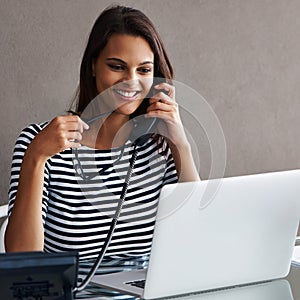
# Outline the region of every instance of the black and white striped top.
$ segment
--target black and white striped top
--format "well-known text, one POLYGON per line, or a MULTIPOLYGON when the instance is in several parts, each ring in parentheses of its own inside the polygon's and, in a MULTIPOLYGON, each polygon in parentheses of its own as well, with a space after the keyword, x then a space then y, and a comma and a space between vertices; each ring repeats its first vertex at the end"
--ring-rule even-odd
MULTIPOLYGON (((81 259, 95 258, 98 254, 106 237, 124 182, 133 148, 132 144, 128 141, 125 145, 123 155, 121 147, 110 150, 96 150, 83 146, 78 149, 77 159, 81 162, 83 171, 88 175, 93 174, 92 178, 88 180, 82 179, 76 171, 76 163, 74 150, 68 149, 52 157, 47 161, 44 173, 44 184, 42 204, 42 210, 45 234, 44 250, 48 252, 67 251, 74 250, 79 251, 81 259)), ((150 138, 143 146, 139 147, 137 159, 118 224, 105 258, 126 258, 141 257, 149 253, 151 245, 159 193, 164 184, 177 182, 177 177, 174 162, 169 148, 163 137, 156 139, 150 138)), ((32 140, 48 123, 30 125, 22 131, 16 143, 13 156, 9 194, 9 213, 12 210, 17 191, 20 169, 23 157, 28 145, 32 140)))

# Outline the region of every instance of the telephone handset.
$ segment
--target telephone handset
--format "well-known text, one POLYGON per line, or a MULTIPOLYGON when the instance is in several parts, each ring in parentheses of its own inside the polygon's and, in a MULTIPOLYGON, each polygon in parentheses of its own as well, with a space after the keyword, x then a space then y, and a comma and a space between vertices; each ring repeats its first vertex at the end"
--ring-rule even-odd
MULTIPOLYGON (((129 139, 137 145, 140 146, 144 144, 154 132, 155 131, 155 127, 158 123, 158 119, 154 117, 152 118, 146 118, 142 116, 133 119, 134 125, 129 139)), ((163 82, 161 79, 156 79, 156 84, 163 82)), ((167 92, 163 90, 160 90, 160 92, 167 94, 167 92)), ((153 91, 152 89, 152 93, 157 93, 158 91, 153 91)))
POLYGON ((148 140, 150 136, 154 133, 155 127, 157 125, 158 119, 156 118, 146 118, 142 116, 138 116, 140 117, 133 119, 133 128, 130 136, 130 140, 136 144, 136 145, 141 146, 148 140))

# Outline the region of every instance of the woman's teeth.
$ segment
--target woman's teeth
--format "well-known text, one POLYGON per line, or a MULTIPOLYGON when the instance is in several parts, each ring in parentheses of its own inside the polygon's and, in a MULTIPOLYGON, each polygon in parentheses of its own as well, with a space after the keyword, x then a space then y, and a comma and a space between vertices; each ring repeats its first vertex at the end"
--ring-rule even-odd
POLYGON ((130 98, 135 97, 133 96, 137 95, 138 91, 134 91, 130 92, 121 90, 115 90, 116 92, 122 96, 130 98))

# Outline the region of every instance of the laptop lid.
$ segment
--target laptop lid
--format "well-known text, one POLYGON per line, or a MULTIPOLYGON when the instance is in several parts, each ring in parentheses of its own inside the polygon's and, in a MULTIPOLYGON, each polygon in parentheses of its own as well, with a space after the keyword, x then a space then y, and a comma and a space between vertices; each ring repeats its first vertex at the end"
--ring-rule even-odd
POLYGON ((204 197, 208 181, 175 184, 166 186, 162 189, 160 199, 151 253, 143 298, 153 298, 183 294, 198 291, 263 281, 285 277, 289 271, 300 215, 300 170, 233 177, 223 179, 215 196, 209 201, 204 197))
POLYGON ((208 181, 172 184, 163 187, 160 196, 149 264, 146 276, 145 289, 139 289, 125 283, 144 278, 145 274, 144 270, 122 272, 118 274, 98 275, 93 278, 92 282, 98 285, 131 294, 139 295, 143 298, 147 299, 186 294, 282 278, 288 274, 300 216, 300 170, 233 177, 208 181), (208 200, 206 192, 209 184, 219 188, 214 196, 208 200))

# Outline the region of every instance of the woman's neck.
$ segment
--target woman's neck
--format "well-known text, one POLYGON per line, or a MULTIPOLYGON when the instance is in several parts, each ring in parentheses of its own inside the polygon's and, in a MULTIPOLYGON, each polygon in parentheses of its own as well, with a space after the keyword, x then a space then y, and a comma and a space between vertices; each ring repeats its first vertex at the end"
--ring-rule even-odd
POLYGON ((123 145, 127 141, 133 125, 129 122, 129 117, 125 115, 121 115, 115 112, 102 120, 98 120, 94 122, 90 125, 90 129, 83 134, 82 144, 89 147, 98 149, 105 150, 118 147, 123 145))

